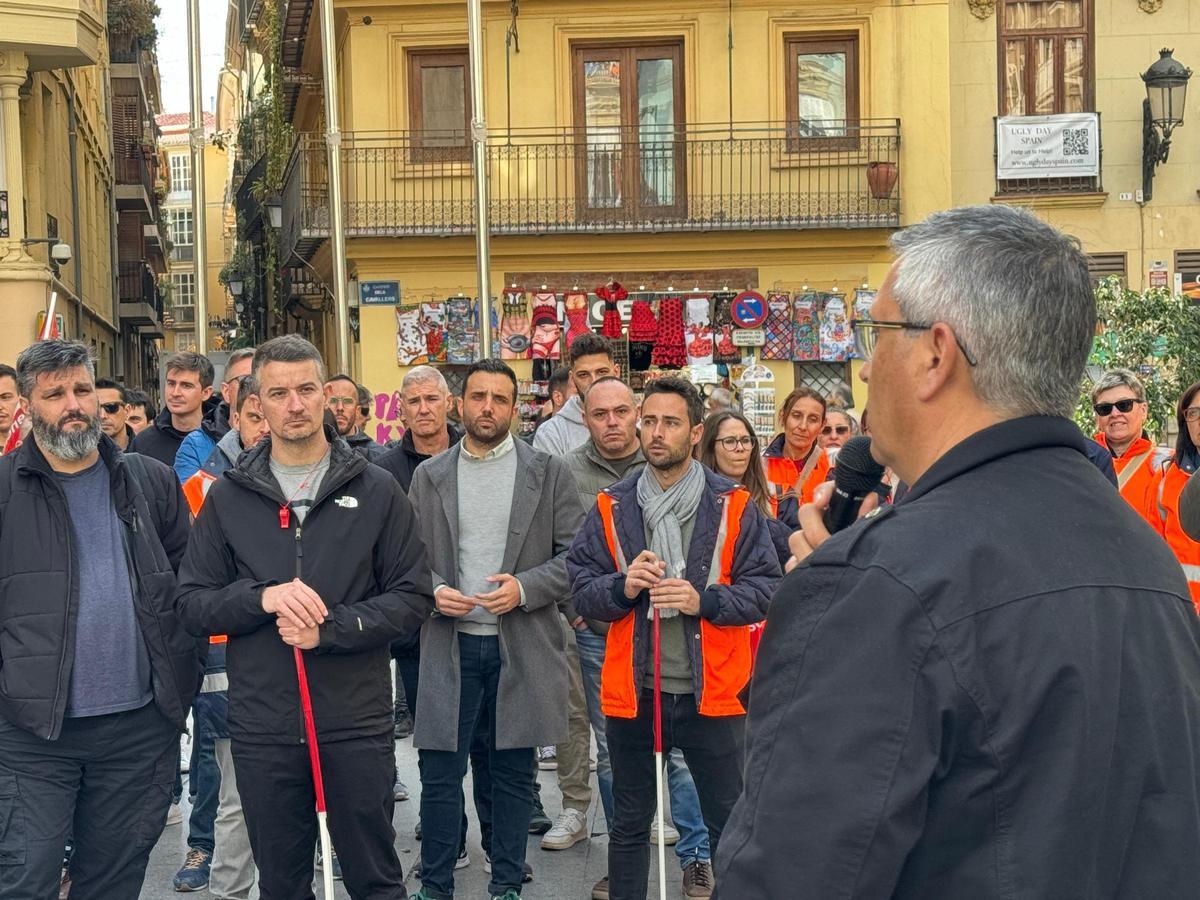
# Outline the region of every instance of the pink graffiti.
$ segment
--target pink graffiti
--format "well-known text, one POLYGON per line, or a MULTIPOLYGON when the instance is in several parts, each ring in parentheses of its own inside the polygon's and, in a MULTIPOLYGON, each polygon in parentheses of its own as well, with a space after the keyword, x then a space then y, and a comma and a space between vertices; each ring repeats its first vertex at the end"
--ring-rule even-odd
POLYGON ((400 395, 397 390, 389 394, 383 393, 376 394, 374 415, 376 432, 375 441, 381 445, 401 437, 405 430, 401 420, 400 407, 400 395))

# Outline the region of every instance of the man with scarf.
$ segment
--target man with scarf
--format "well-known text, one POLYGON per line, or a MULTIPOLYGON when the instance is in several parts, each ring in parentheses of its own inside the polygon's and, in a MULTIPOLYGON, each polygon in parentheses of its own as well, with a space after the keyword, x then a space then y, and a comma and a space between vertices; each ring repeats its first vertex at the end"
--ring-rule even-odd
POLYGON ((649 829, 655 809, 653 612, 659 613, 663 751, 680 748, 694 777, 714 857, 724 825, 742 787, 744 709, 738 695, 750 677, 749 625, 763 619, 780 571, 764 517, 743 487, 706 469, 691 456, 702 435, 703 401, 692 384, 676 377, 665 377, 648 384, 642 409, 641 442, 648 466, 601 492, 566 558, 574 605, 582 617, 611 622, 601 680, 601 704, 607 719, 607 739, 613 774, 614 815, 609 844, 610 900, 645 900, 649 870, 649 829))

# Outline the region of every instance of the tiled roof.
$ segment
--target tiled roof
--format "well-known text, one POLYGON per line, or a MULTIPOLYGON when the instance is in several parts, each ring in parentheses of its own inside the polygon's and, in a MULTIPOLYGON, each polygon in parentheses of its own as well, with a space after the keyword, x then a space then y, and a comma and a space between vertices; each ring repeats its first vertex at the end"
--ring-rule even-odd
MULTIPOLYGON (((179 113, 163 113, 155 116, 155 120, 160 128, 185 127, 191 126, 191 112, 181 112, 179 113)), ((203 124, 206 129, 215 128, 215 117, 212 112, 204 111, 203 116, 203 124)))

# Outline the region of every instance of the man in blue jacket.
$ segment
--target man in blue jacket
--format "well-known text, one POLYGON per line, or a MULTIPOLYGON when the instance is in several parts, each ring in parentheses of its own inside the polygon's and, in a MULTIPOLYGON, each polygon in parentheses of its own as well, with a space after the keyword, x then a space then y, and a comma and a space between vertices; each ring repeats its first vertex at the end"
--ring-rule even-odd
POLYGON ((1183 574, 1170 549, 1088 461, 1083 435, 1068 417, 1076 402, 1097 318, 1086 258, 1075 242, 1022 209, 993 205, 944 211, 892 237, 898 255, 867 320, 854 323, 869 392, 873 454, 912 487, 904 499, 837 533, 783 579, 771 606, 751 688, 746 784, 717 859, 718 898, 937 898, 1191 897, 1200 878, 1200 746, 1194 733, 1200 716, 1200 628, 1183 574))
POLYGON ((668 376, 649 383, 642 406, 640 438, 647 466, 600 493, 566 558, 574 606, 581 616, 610 623, 600 688, 612 771, 614 816, 609 839, 609 897, 613 900, 645 900, 649 870, 649 830, 655 810, 654 715, 655 662, 651 648, 651 609, 661 617, 661 668, 663 752, 679 747, 693 775, 714 856, 728 816, 741 790, 744 714, 738 695, 751 676, 750 624, 761 621, 781 571, 765 518, 744 488, 702 466, 691 454, 703 433, 703 400, 690 381, 668 376))
POLYGON ((217 444, 230 430, 230 413, 237 399, 239 380, 250 373, 254 352, 254 348, 242 348, 231 353, 227 362, 220 390, 220 401, 207 412, 198 428, 187 434, 182 440, 176 453, 173 466, 182 484, 203 466, 217 444))

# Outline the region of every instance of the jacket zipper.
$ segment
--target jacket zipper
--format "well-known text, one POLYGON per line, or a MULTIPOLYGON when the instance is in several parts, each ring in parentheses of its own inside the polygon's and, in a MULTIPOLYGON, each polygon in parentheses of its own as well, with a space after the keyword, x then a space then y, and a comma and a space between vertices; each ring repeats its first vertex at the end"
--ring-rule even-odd
MULTIPOLYGON (((302 578, 302 560, 303 556, 302 543, 302 526, 297 515, 297 525, 295 531, 295 576, 298 580, 302 578)), ((302 745, 306 744, 306 738, 304 722, 302 714, 300 725, 300 734, 299 743, 302 745)))
MULTIPOLYGON (((67 554, 67 584, 66 607, 62 632, 61 648, 54 698, 51 709, 51 718, 46 739, 51 740, 55 739, 55 721, 59 718, 57 712, 63 684, 63 672, 66 660, 69 626, 71 611, 72 583, 73 579, 72 564, 74 553, 72 542, 70 515, 68 510, 66 518, 67 554)), ((66 506, 65 492, 62 496, 64 506, 66 506)), ((61 490, 56 484, 55 489, 61 490)))

